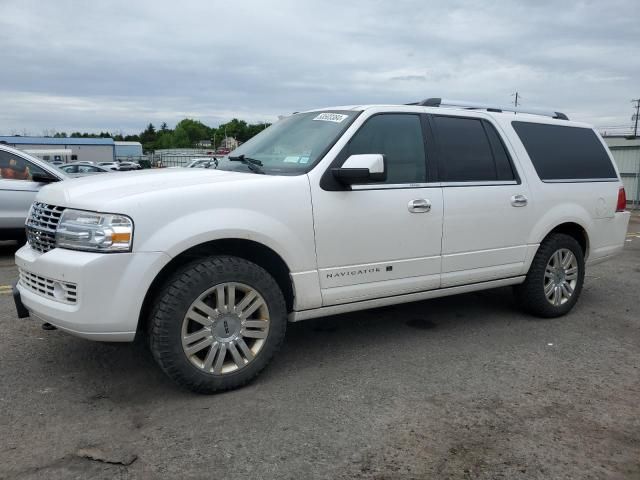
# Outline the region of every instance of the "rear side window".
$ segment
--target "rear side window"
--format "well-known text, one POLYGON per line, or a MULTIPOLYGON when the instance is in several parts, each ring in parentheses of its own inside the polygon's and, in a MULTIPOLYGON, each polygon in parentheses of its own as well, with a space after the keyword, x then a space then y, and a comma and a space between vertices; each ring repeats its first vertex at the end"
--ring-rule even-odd
POLYGON ((617 175, 606 151, 593 130, 586 128, 523 122, 512 122, 512 125, 526 149, 540 179, 544 181, 563 180, 617 179, 617 175))
POLYGON ((438 169, 441 180, 445 182, 502 181, 514 180, 514 175, 508 154, 498 134, 492 125, 479 119, 458 117, 434 116, 433 118, 439 149, 439 160, 438 169))

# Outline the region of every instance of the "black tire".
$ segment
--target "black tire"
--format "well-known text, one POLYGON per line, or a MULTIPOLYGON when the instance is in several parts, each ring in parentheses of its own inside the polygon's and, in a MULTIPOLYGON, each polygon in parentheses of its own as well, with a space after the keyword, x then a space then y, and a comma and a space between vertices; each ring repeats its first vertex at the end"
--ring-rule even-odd
POLYGON ((518 304, 527 312, 542 318, 551 318, 565 315, 573 308, 579 297, 583 286, 585 271, 584 254, 580 245, 575 238, 565 234, 555 233, 548 236, 540 245, 528 272, 524 283, 514 287, 514 291, 518 304), (566 302, 559 305, 552 304, 545 295, 545 270, 552 256, 560 249, 567 249, 576 257, 578 269, 576 283, 571 296, 566 302))
POLYGON ((269 273, 258 265, 238 257, 228 256, 214 256, 194 261, 176 272, 167 280, 158 296, 149 318, 150 348, 153 355, 162 370, 181 386, 198 393, 212 393, 237 388, 246 384, 263 370, 280 347, 285 335, 287 320, 287 312, 284 297, 277 283, 269 273), (261 348, 250 363, 234 372, 218 374, 209 373, 192 364, 182 346, 182 326, 184 318, 192 304, 206 291, 214 286, 227 282, 238 282, 248 285, 262 296, 269 310, 270 324, 267 335, 261 348))

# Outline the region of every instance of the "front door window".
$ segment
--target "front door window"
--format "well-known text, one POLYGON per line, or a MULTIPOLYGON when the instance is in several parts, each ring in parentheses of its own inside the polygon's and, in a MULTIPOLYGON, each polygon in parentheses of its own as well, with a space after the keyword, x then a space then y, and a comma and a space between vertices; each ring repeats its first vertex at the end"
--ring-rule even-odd
POLYGON ((21 157, 5 151, 0 151, 0 178, 10 180, 16 180, 31 181, 34 174, 45 174, 44 170, 21 157))

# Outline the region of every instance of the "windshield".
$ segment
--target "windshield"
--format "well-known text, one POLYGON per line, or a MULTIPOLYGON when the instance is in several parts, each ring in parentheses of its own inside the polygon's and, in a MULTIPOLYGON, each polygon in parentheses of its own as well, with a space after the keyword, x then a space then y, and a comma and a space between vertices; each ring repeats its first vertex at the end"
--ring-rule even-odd
POLYGON ((348 127, 360 112, 356 111, 318 111, 295 114, 282 119, 237 148, 226 157, 220 160, 218 170, 248 171, 247 162, 230 161, 229 157, 236 158, 242 155, 249 159, 256 160, 262 163, 261 170, 267 174, 293 175, 307 172, 331 147, 339 137, 348 127))

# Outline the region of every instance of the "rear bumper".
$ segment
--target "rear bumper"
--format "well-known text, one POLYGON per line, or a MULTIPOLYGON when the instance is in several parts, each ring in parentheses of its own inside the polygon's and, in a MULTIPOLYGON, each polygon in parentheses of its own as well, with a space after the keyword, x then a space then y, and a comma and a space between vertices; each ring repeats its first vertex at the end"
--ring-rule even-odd
POLYGON ((20 302, 33 318, 49 323, 76 336, 99 341, 132 341, 135 336, 142 303, 148 289, 156 275, 169 259, 168 255, 158 252, 105 254, 74 251, 56 248, 42 255, 26 245, 16 252, 16 263, 20 270, 42 279, 50 284, 54 282, 77 285, 74 301, 61 301, 44 288, 40 291, 20 280, 16 288, 20 302))
POLYGON ((587 265, 594 265, 609 260, 621 252, 624 248, 630 216, 630 212, 625 211, 623 212, 616 212, 613 217, 603 219, 599 219, 594 222, 594 230, 592 238, 592 243, 587 260, 587 265))

